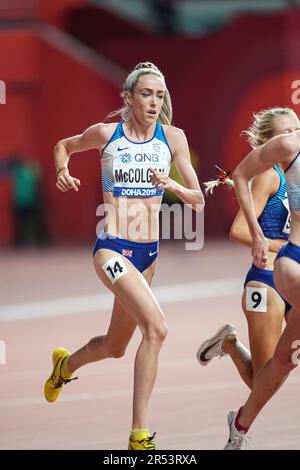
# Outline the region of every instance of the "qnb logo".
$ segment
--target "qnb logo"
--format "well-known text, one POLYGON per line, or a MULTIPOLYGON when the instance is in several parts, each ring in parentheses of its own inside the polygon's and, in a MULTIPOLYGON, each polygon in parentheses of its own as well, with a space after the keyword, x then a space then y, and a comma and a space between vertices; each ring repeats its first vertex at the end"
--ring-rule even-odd
POLYGON ((300 80, 294 80, 291 85, 291 88, 296 90, 292 93, 291 98, 292 103, 296 105, 300 103, 300 80))
POLYGON ((6 345, 4 341, 0 340, 0 365, 5 365, 6 363, 6 345))
POLYGON ((125 153, 123 154, 122 154, 120 158, 121 158, 122 163, 130 163, 132 159, 132 157, 129 153, 125 153))
POLYGON ((6 86, 4 81, 0 80, 0 104, 6 104, 6 86))
POLYGON ((134 157, 135 161, 140 163, 141 162, 152 162, 157 163, 159 160, 159 156, 156 154, 150 154, 148 155, 144 153, 145 154, 136 154, 134 157))
POLYGON ((300 340, 294 340, 291 347, 293 348, 291 349, 296 349, 293 353, 291 357, 293 364, 298 365, 300 360, 300 340))

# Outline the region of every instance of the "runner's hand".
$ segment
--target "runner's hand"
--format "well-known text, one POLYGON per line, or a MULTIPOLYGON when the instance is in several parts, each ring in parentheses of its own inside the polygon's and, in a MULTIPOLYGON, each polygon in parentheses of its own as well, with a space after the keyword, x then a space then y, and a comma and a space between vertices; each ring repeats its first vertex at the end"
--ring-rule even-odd
POLYGON ((72 189, 77 192, 79 191, 78 187, 81 184, 79 179, 72 177, 69 173, 68 169, 67 168, 59 172, 57 179, 56 185, 57 189, 58 189, 63 192, 66 192, 72 189))
POLYGON ((152 174, 152 184, 159 189, 166 189, 172 192, 173 192, 177 189, 178 185, 178 183, 165 174, 158 171, 151 167, 150 170, 152 174))
POLYGON ((253 264, 259 269, 265 269, 267 262, 269 249, 268 244, 268 240, 262 235, 259 237, 254 239, 252 243, 252 248, 253 264))

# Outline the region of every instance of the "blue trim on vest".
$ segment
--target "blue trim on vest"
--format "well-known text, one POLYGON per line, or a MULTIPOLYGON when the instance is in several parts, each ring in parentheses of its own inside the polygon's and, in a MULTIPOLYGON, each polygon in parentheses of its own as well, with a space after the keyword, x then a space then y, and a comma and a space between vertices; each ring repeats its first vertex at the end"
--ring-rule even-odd
POLYGON ((122 122, 119 122, 114 132, 109 140, 102 150, 100 159, 101 158, 104 152, 104 151, 107 147, 109 144, 118 139, 122 137, 123 135, 122 122))
POLYGON ((171 159, 173 159, 173 155, 170 147, 166 137, 165 134, 163 127, 161 123, 157 122, 157 128, 155 133, 155 137, 159 140, 165 143, 170 151, 171 159))
POLYGON ((129 197, 136 197, 134 198, 142 197, 146 197, 161 196, 164 194, 164 190, 157 189, 156 187, 150 188, 132 187, 128 188, 118 187, 114 187, 113 191, 113 195, 115 196, 122 197, 120 196, 129 197))
POLYGON ((124 131, 123 124, 123 122, 120 122, 121 126, 123 135, 126 139, 127 140, 131 143, 136 144, 144 144, 148 143, 154 139, 156 135, 156 131, 159 123, 157 121, 156 124, 155 130, 153 136, 149 140, 140 142, 133 141, 129 139, 126 135, 124 131))

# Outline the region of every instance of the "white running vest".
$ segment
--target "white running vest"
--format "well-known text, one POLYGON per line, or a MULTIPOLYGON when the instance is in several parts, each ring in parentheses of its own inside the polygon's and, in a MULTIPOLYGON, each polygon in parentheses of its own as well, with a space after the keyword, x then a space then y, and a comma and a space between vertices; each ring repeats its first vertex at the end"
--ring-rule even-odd
POLYGON ((143 197, 162 196, 164 191, 154 187, 151 181, 151 177, 150 166, 168 176, 172 160, 171 151, 167 141, 161 124, 157 122, 154 134, 152 138, 145 142, 132 142, 124 134, 122 122, 117 125, 116 130, 103 150, 101 158, 102 178, 102 189, 106 192, 113 192, 113 196, 138 197, 143 197))

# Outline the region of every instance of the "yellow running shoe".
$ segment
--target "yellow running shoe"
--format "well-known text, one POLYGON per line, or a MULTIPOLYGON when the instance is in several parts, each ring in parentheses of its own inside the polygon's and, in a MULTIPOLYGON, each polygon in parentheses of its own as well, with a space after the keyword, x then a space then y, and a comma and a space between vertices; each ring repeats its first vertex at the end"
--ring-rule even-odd
POLYGON ((139 450, 154 451, 155 449, 155 445, 153 441, 154 438, 156 433, 155 432, 152 436, 148 436, 140 440, 132 440, 130 435, 128 450, 139 450))
POLYGON ((44 387, 44 393, 45 397, 48 402, 54 402, 57 398, 62 389, 62 386, 73 380, 75 380, 79 377, 72 378, 71 380, 72 374, 68 374, 63 378, 61 370, 63 361, 72 354, 63 347, 59 347, 54 350, 52 355, 53 369, 52 373, 47 380, 44 387))

